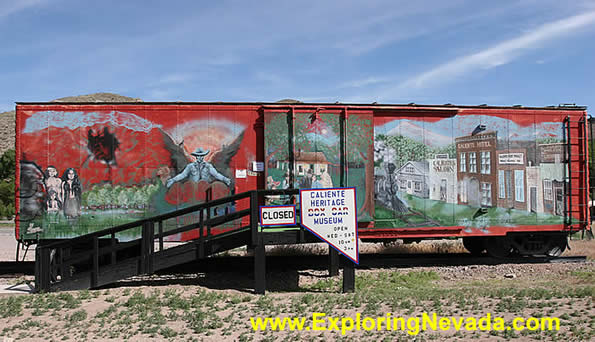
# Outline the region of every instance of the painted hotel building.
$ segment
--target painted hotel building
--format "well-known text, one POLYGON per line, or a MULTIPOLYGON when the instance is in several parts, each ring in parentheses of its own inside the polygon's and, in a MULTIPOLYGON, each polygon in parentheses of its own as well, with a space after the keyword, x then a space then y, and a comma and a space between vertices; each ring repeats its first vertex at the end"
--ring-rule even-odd
POLYGON ((497 132, 493 131, 488 131, 472 135, 459 137, 455 139, 457 159, 458 199, 458 204, 469 205, 475 207, 492 207, 497 205, 497 175, 496 168, 497 132))

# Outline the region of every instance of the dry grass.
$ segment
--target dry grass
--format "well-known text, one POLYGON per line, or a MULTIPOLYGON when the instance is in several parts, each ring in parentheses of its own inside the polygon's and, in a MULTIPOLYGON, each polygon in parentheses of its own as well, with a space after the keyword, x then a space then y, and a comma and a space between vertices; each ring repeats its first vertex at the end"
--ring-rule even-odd
POLYGON ((595 260, 595 240, 570 240, 569 245, 570 248, 565 251, 563 255, 566 256, 586 256, 590 260, 595 260))
MULTIPOLYGON (((524 265, 507 265, 479 267, 471 271, 464 267, 425 267, 408 270, 358 270, 356 276, 356 292, 351 294, 340 294, 341 277, 318 277, 315 281, 300 285, 297 291, 270 291, 263 297, 232 289, 211 289, 200 285, 200 277, 187 284, 128 286, 101 290, 39 294, 28 296, 0 296, 0 340, 7 338, 36 341, 81 341, 102 340, 125 341, 224 341, 254 341, 301 340, 324 341, 341 339, 347 341, 374 340, 407 341, 414 339, 423 341, 508 340, 559 340, 586 341, 595 339, 595 319, 593 303, 593 263, 571 264, 524 265), (308 326, 312 324, 312 312, 323 313, 330 317, 355 317, 359 312, 363 316, 380 317, 390 313, 395 317, 418 317, 424 312, 444 317, 482 317, 488 313, 495 317, 503 317, 508 325, 514 317, 559 317, 561 321, 560 331, 525 331, 512 333, 505 331, 456 331, 452 329, 446 332, 422 331, 416 336, 409 336, 406 330, 348 331, 345 336, 335 330, 321 331, 252 331, 249 317, 306 317, 308 326), (519 276, 511 280, 502 275, 511 271, 519 276), (459 279, 451 277, 453 272, 465 277, 459 279)), ((216 277, 221 281, 230 276, 220 274, 216 277)))
POLYGON ((457 253, 467 253, 460 239, 449 239, 447 240, 425 240, 408 244, 404 244, 399 241, 391 244, 366 244, 362 245, 361 253, 397 254, 432 254, 436 253, 440 254, 457 253))
MULTIPOLYGON (((434 253, 462 253, 466 252, 460 240, 430 240, 417 243, 405 244, 398 242, 388 244, 378 243, 360 243, 360 254, 373 254, 377 253, 386 254, 411 254, 434 253)), ((325 244, 319 243, 311 243, 313 244, 291 245, 285 245, 267 246, 267 255, 274 256, 297 256, 320 255, 324 255, 328 254, 328 248, 325 244)))
POLYGON ((328 250, 329 247, 325 244, 319 243, 311 243, 313 244, 290 245, 283 245, 267 246, 266 253, 267 251, 267 255, 276 256, 294 256, 317 255, 325 255, 329 253, 328 250))
MULTIPOLYGON (((436 253, 440 254, 457 253, 465 253, 466 251, 460 239, 450 239, 448 240, 427 240, 416 243, 404 244, 399 240, 396 242, 388 244, 378 243, 360 243, 360 254, 425 254, 431 254, 436 253)), ((324 244, 316 244, 290 245, 280 245, 267 247, 267 255, 278 256, 294 256, 317 255, 324 255, 328 254, 328 247, 324 244)))

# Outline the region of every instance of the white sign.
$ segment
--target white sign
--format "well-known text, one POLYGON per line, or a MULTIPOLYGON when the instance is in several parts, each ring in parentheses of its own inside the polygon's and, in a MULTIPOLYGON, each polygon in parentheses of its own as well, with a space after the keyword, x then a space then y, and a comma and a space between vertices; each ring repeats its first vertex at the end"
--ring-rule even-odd
POLYGON ((359 257, 357 225, 356 193, 354 188, 333 188, 329 189, 312 189, 300 190, 301 225, 357 264, 359 264, 359 257))
POLYGON ((498 158, 498 163, 501 164, 514 164, 523 165, 524 163, 524 153, 502 153, 504 154, 499 154, 498 158))
POLYGON ((260 221, 262 226, 269 226, 292 225, 296 225, 296 214, 295 205, 282 205, 280 206, 260 206, 260 221))
POLYGON ((252 164, 252 171, 259 172, 265 171, 264 170, 264 162, 253 161, 252 164))
POLYGON ((246 178, 247 176, 247 170, 245 169, 236 169, 235 173, 235 177, 238 178, 246 178))

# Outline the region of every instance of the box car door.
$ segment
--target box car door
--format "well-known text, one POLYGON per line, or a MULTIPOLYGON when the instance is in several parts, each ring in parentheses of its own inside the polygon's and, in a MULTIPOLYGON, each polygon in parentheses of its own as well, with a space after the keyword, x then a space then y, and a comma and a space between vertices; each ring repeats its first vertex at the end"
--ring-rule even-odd
POLYGON ((449 226, 455 225, 454 217, 457 198, 457 158, 455 152, 455 137, 453 129, 455 122, 455 111, 434 111, 428 112, 393 110, 376 113, 374 119, 375 179, 385 185, 377 191, 375 198, 375 228, 399 228, 449 226))
MULTIPOLYGON (((370 221, 373 216, 373 195, 374 187, 373 162, 372 113, 356 113, 346 116, 343 110, 310 108, 292 110, 265 110, 264 116, 265 128, 265 166, 266 188, 273 189, 298 188, 298 189, 313 188, 355 187, 357 194, 358 221, 370 221)), ((277 201, 284 202, 285 198, 273 198, 271 203, 277 201)))

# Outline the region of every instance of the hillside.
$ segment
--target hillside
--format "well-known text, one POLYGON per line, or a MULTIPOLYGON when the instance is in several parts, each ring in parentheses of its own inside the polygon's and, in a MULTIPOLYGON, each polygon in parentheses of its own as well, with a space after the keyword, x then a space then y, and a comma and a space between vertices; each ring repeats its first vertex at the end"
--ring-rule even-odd
POLYGON ((87 95, 72 96, 66 97, 53 100, 50 102, 143 102, 143 99, 129 97, 111 93, 96 93, 87 95))
POLYGON ((9 112, 0 113, 0 156, 7 150, 15 148, 15 111, 7 111, 9 112))
MULTIPOLYGON (((15 111, 7 111, 9 112, 0 113, 0 155, 4 153, 7 150, 15 148, 15 111)), ((144 101, 141 99, 129 97, 111 93, 95 93, 86 95, 72 96, 56 99, 49 102, 140 102, 144 101)))

